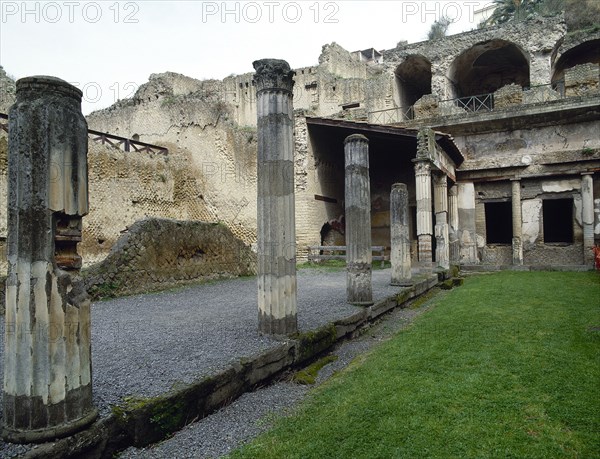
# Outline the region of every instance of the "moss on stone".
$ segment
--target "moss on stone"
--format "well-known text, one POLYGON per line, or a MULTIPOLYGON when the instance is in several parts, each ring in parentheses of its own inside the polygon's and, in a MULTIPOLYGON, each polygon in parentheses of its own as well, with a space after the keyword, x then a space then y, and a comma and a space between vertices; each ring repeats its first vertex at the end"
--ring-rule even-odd
POLYGON ((331 323, 316 330, 296 335, 296 338, 299 342, 298 350, 299 354, 297 361, 301 362, 312 357, 328 348, 336 342, 337 334, 335 324, 331 323))
POLYGON ((293 382, 304 385, 311 385, 316 382, 316 378, 320 370, 326 365, 337 360, 339 356, 335 355, 329 355, 318 360, 302 370, 298 371, 292 378, 293 382))

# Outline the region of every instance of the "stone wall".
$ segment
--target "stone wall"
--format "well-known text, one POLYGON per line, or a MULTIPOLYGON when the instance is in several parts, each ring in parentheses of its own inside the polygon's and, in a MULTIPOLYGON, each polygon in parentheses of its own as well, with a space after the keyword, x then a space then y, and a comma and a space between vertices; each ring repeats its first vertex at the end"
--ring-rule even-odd
MULTIPOLYGON (((193 198, 206 211, 200 218, 189 212, 173 212, 161 216, 180 219, 199 219, 224 222, 236 236, 248 244, 254 243, 256 239, 256 129, 249 127, 238 127, 231 119, 232 107, 223 100, 223 87, 221 82, 193 80, 168 73, 154 76, 148 84, 141 86, 134 98, 88 116, 88 122, 91 129, 127 137, 137 134, 141 141, 169 146, 169 155, 165 160, 170 165, 173 154, 181 159, 176 163, 188 174, 179 185, 188 187, 196 184, 193 198)), ((164 209, 174 204, 177 208, 182 191, 168 175, 158 180, 164 180, 164 187, 158 183, 159 188, 170 187, 174 201, 164 209)))
POLYGON ((384 51, 384 72, 392 77, 398 65, 405 61, 411 55, 423 56, 431 63, 432 81, 432 93, 436 95, 442 100, 456 98, 455 83, 451 79, 451 68, 457 57, 476 45, 497 39, 501 39, 514 44, 523 52, 529 63, 531 85, 549 84, 551 79, 551 63, 550 56, 554 48, 566 34, 566 26, 561 17, 549 18, 537 17, 523 22, 511 22, 495 27, 489 27, 447 37, 441 40, 437 40, 434 47, 429 41, 409 44, 400 43, 396 48, 384 51))
MULTIPOLYGON (((319 59, 319 65, 295 69, 294 108, 307 111, 316 116, 330 116, 336 114, 351 117, 353 112, 343 107, 349 105, 359 104, 358 108, 367 111, 393 107, 393 88, 391 83, 382 71, 380 66, 371 66, 359 61, 339 45, 333 43, 323 47, 323 51, 319 59)), ((239 126, 256 126, 256 92, 252 81, 253 73, 227 77, 223 81, 224 100, 232 107, 232 118, 239 126)))
POLYGON ((600 65, 593 63, 587 63, 572 67, 566 70, 564 75, 565 83, 565 93, 567 97, 577 96, 590 94, 600 94, 600 65))
POLYGON ((5 71, 1 65, 0 67, 0 113, 8 113, 8 110, 15 100, 16 94, 16 86, 15 82, 5 71))
POLYGON ((84 271, 85 282, 89 292, 95 298, 116 295, 138 293, 205 280, 250 275, 255 274, 256 264, 256 255, 223 224, 194 221, 182 221, 152 218, 142 220, 131 225, 112 248, 109 255, 100 263, 84 271))
MULTIPOLYGON (((572 176, 559 179, 545 179, 541 178, 521 180, 524 264, 545 266, 560 265, 583 265, 583 235, 581 181, 581 176, 572 176), (573 238, 572 243, 545 243, 544 232, 543 200, 555 198, 572 198, 574 207, 572 220, 573 238)), ((476 227, 478 252, 481 263, 495 265, 512 265, 512 249, 510 244, 488 244, 486 236, 486 215, 484 206, 485 202, 511 201, 511 184, 508 180, 476 184, 476 227)))
MULTIPOLYGON (((171 144, 168 156, 124 151, 90 141, 88 155, 90 213, 83 219, 83 241, 77 246, 85 267, 102 260, 106 256, 123 231, 138 220, 148 217, 159 217, 183 220, 219 221, 219 216, 205 200, 206 185, 201 173, 192 163, 190 153, 171 144)), ((7 134, 0 131, 0 199, 6 203, 7 179, 7 134)), ((6 274, 6 213, 3 208, 0 214, 0 278, 6 274)), ((254 242, 248 237, 246 243, 254 242)))

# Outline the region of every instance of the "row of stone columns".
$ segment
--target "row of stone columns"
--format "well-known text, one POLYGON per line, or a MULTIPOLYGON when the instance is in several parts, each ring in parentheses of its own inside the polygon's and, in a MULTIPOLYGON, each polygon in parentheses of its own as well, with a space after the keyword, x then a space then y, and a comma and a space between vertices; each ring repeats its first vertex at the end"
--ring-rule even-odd
MULTIPOLYGON (((473 183, 463 183, 458 187, 460 215, 459 219, 463 235, 460 241, 461 248, 458 260, 464 263, 477 263, 478 259, 476 250, 475 221, 475 192, 473 183)), ((583 173, 581 181, 583 240, 583 254, 584 264, 589 265, 594 263, 593 249, 594 245, 594 207, 593 184, 593 173, 583 173)), ((513 178, 511 182, 512 226, 513 233, 512 242, 512 264, 518 266, 524 264, 521 182, 520 178, 513 178)), ((450 189, 451 229, 454 225, 452 208, 454 205, 454 187, 450 189)))
MULTIPOLYGON (((61 80, 49 77, 31 77, 17 81, 17 99, 9 114, 9 158, 8 269, 6 300, 2 436, 10 441, 22 442, 41 441, 71 434, 92 422, 98 415, 92 404, 91 370, 90 302, 79 275, 82 260, 77 253, 77 243, 81 240, 82 218, 88 211, 87 176, 87 124, 81 112, 81 91, 61 80)), ((257 227, 258 231, 258 293, 259 331, 266 334, 289 335, 297 332, 297 313, 292 91, 294 74, 285 60, 264 59, 254 62, 257 93, 258 151, 257 227)), ((419 132, 419 143, 415 166, 419 260, 426 268, 432 265, 432 237, 436 236, 436 262, 445 269, 458 254, 463 261, 476 260, 475 217, 475 194, 472 182, 448 188, 446 175, 440 172, 432 173, 431 149, 436 145, 430 129, 419 132)), ((347 254, 347 301, 353 304, 372 305, 371 268, 372 261, 368 138, 354 133, 344 141, 347 254)), ((393 184, 390 197, 392 285, 407 285, 411 282, 408 194, 406 184, 393 184)), ((591 174, 584 174, 582 180, 585 261, 593 260, 593 183, 591 174)), ((512 183, 513 213, 513 263, 523 264, 520 180, 512 183)))

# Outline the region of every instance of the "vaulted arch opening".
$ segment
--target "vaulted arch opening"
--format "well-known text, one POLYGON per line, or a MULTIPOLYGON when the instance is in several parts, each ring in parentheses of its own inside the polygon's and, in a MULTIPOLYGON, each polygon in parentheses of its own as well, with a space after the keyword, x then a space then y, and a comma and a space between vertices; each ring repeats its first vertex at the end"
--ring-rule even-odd
POLYGON ((458 56, 450 67, 449 78, 453 86, 454 97, 466 97, 484 94, 492 93, 504 86, 510 84, 516 84, 527 88, 530 84, 530 72, 528 59, 522 50, 514 44, 500 39, 494 39, 476 44, 458 56))
POLYGON ((432 88, 431 82, 432 78, 431 62, 421 55, 410 55, 396 68, 395 72, 399 106, 405 108, 412 106, 418 100, 426 94, 431 94, 432 88))
POLYGON ((595 64, 600 64, 600 39, 595 39, 580 44, 568 50, 554 63, 553 70, 552 83, 556 85, 559 82, 564 80, 564 71, 577 65, 590 63, 595 64))

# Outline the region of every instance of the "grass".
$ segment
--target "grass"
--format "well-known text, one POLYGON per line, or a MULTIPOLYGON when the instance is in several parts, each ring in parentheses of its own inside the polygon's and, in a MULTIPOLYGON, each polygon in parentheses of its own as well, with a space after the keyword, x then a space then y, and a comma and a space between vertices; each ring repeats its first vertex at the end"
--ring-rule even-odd
POLYGON ((412 325, 318 388, 293 416, 279 419, 272 430, 232 454, 232 458, 465 458, 469 457, 536 458, 591 458, 600 456, 600 278, 598 273, 531 272, 503 272, 466 278, 464 287, 447 292, 434 300, 435 306, 412 325))

